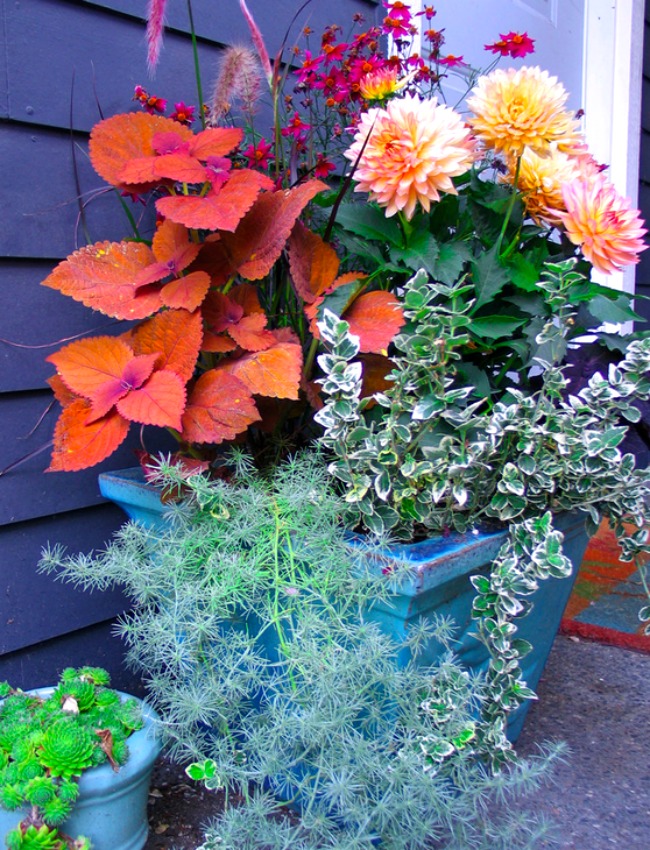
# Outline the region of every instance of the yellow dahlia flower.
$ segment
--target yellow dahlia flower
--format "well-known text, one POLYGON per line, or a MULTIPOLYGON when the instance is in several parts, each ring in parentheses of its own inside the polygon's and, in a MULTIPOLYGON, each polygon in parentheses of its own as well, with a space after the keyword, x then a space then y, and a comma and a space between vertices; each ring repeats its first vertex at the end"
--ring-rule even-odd
POLYGON ((359 83, 359 91, 364 99, 378 101, 383 100, 405 87, 409 80, 409 77, 399 78, 397 68, 383 68, 370 72, 362 77, 359 83))
POLYGON ((580 246, 583 255, 599 272, 610 273, 638 261, 638 253, 646 248, 643 237, 646 233, 639 211, 631 208, 631 202, 619 194, 613 185, 601 173, 595 177, 578 179, 563 187, 563 196, 566 212, 560 215, 567 237, 576 245, 580 246))
POLYGON ((441 192, 457 194, 451 178, 465 173, 475 160, 475 150, 471 132, 458 113, 449 107, 437 104, 435 99, 423 101, 411 95, 389 101, 386 108, 372 108, 362 116, 352 145, 345 153, 345 157, 354 163, 360 158, 353 178, 357 181, 356 192, 370 192, 370 197, 386 209, 386 215, 390 217, 402 210, 409 220, 413 216, 417 203, 429 212, 431 201, 439 201, 441 192))
POLYGON ((558 79, 537 67, 523 67, 518 69, 497 69, 488 75, 480 77, 466 102, 474 115, 469 122, 477 136, 486 146, 511 156, 520 155, 527 146, 542 153, 553 142, 558 142, 561 148, 570 148, 579 143, 580 139, 577 129, 577 122, 565 106, 568 94, 558 79))
POLYGON ((518 158, 509 158, 508 171, 503 180, 512 184, 517 178, 517 187, 522 194, 528 214, 538 224, 544 222, 556 226, 561 224, 559 213, 566 211, 561 187, 581 177, 586 178, 597 175, 599 168, 589 155, 571 156, 559 149, 554 142, 544 155, 540 155, 531 148, 526 148, 521 156, 518 175, 516 172, 518 158))

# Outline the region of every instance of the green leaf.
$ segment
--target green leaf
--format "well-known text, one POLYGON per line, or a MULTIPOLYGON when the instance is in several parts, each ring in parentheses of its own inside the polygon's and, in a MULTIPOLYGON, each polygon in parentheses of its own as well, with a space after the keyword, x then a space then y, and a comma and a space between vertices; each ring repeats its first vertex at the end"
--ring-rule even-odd
POLYGON ((425 231, 421 231, 412 235, 406 248, 396 247, 391 248, 390 257, 395 262, 401 261, 410 269, 417 271, 422 267, 431 275, 435 275, 436 262, 440 253, 438 242, 432 234, 425 231))
POLYGON ((615 298, 610 298, 601 295, 597 295, 588 302, 588 309, 593 317, 601 321, 611 323, 622 323, 635 320, 638 321, 643 319, 629 306, 629 298, 623 294, 615 298))
POLYGON ((448 285, 452 285, 462 274, 466 263, 471 259, 471 252, 469 246, 464 242, 456 241, 452 242, 439 243, 439 254, 435 262, 431 271, 432 276, 437 280, 448 285))
POLYGON ((522 254, 516 254, 508 260, 507 267, 510 279, 517 288, 529 292, 535 292, 540 278, 539 268, 522 254))
POLYGON ((342 205, 337 214, 337 223, 343 228, 364 238, 390 244, 396 246, 402 245, 403 239, 397 220, 393 218, 387 218, 383 210, 375 206, 367 204, 354 203, 342 205))
POLYGON ((513 331, 525 324, 525 320, 510 316, 494 315, 473 318, 470 327, 471 331, 477 336, 486 339, 496 340, 502 337, 507 337, 511 335, 513 331))
POLYGON ((501 263, 496 244, 489 251, 482 254, 476 259, 472 261, 472 268, 477 298, 474 310, 493 300, 496 295, 500 293, 503 288, 510 280, 508 273, 501 263))
POLYGON ((359 280, 338 287, 335 291, 325 296, 323 303, 320 305, 317 312, 319 320, 323 319, 325 309, 329 310, 337 316, 341 317, 345 311, 365 287, 367 281, 359 280))

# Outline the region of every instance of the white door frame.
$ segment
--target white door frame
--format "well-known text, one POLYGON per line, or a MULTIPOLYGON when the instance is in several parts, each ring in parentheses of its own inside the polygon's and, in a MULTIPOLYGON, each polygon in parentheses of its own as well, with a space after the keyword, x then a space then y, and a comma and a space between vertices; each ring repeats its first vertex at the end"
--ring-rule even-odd
MULTIPOLYGON (((610 165, 609 176, 620 192, 637 204, 640 153, 644 15, 644 0, 585 0, 583 88, 582 99, 585 111, 585 134, 588 145, 597 160, 610 165)), ((634 291, 634 266, 625 271, 599 278, 601 282, 630 292, 634 291)))

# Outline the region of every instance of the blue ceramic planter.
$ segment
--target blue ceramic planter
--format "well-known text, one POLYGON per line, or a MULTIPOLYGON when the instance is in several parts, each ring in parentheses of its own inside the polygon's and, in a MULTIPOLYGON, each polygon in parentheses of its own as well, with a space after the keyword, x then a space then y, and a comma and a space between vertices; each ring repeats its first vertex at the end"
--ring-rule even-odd
MULTIPOLYGON (((150 781, 154 763, 161 750, 162 745, 155 728, 161 720, 151 707, 141 702, 145 726, 128 737, 129 757, 116 773, 108 763, 84 771, 79 782, 79 795, 72 814, 60 827, 63 832, 74 837, 84 835, 91 840, 93 850, 141 850, 146 841, 148 832, 147 805, 150 781)), ((4 847, 4 837, 28 814, 28 810, 7 811, 0 809, 0 841, 4 847)), ((51 693, 52 688, 35 689, 34 693, 45 695, 51 693)), ((129 695, 120 693, 124 699, 129 695)))
MULTIPOLYGON (((412 626, 421 618, 431 618, 434 614, 451 618, 457 626, 454 648, 461 663, 475 671, 486 669, 489 660, 486 647, 471 635, 475 628, 471 616, 472 603, 475 593, 470 581, 472 575, 486 573, 507 536, 506 530, 490 533, 453 534, 410 544, 393 545, 377 552, 377 557, 369 556, 371 569, 387 573, 390 582, 391 565, 407 562, 412 567, 406 578, 393 582, 392 592, 386 600, 378 600, 368 612, 369 618, 377 622, 386 633, 402 641, 412 626)), ((556 525, 564 534, 564 551, 574 566, 573 575, 562 579, 548 578, 530 598, 533 610, 518 621, 518 636, 530 642, 534 648, 522 661, 523 676, 529 687, 536 689, 557 631, 588 541, 581 513, 556 517, 556 525)), ((101 493, 121 507, 130 518, 152 526, 164 525, 164 507, 155 488, 145 483, 139 468, 99 475, 101 493)), ((520 733, 530 702, 525 702, 509 718, 508 735, 514 742, 520 733)), ((440 644, 433 639, 419 657, 419 664, 434 664, 441 652, 440 644)), ((404 666, 409 660, 408 650, 404 650, 397 661, 404 666)))

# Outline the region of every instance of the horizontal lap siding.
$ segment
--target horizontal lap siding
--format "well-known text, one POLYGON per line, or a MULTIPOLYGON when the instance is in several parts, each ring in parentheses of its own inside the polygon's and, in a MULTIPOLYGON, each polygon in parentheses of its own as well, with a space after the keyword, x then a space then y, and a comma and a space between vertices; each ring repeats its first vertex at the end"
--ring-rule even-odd
MULTIPOLYGON (((98 469, 131 466, 138 435, 134 425, 132 439, 99 468, 72 474, 45 473, 57 410, 45 381, 54 371, 44 358, 64 341, 82 334, 117 333, 119 325, 40 285, 57 262, 88 241, 122 238, 128 230, 117 194, 107 191, 87 159, 88 132, 100 117, 131 109, 134 85, 140 84, 171 102, 197 103, 185 0, 170 0, 162 59, 154 82, 147 77, 143 20, 147 0, 92 2, 81 0, 0 0, 0 160, 3 176, 0 237, 0 426, 5 437, 0 450, 0 470, 14 466, 0 477, 0 676, 25 687, 49 681, 67 664, 102 663, 118 673, 120 683, 127 684, 129 676, 120 666, 123 648, 110 634, 111 623, 125 602, 118 592, 88 594, 37 574, 36 565, 43 545, 62 541, 76 552, 100 547, 122 520, 120 511, 100 499, 96 480, 98 469), (84 218, 80 217, 79 192, 83 200, 84 218)), ((193 0, 206 98, 224 45, 251 41, 237 0, 193 0)), ((383 9, 369 0, 315 0, 297 16, 288 43, 293 45, 307 22, 318 34, 327 23, 341 23, 344 34, 354 13, 362 13, 371 25, 383 9)), ((274 55, 301 4, 293 0, 247 0, 274 55)))

